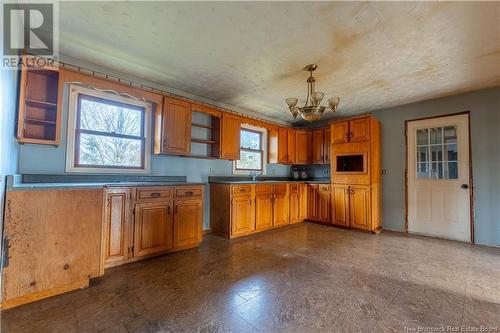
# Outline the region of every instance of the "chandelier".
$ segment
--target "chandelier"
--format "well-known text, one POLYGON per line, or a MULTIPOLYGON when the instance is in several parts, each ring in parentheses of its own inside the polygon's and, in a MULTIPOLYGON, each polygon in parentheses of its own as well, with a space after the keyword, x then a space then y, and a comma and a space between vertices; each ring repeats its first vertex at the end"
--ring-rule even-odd
POLYGON ((305 120, 311 122, 321 119, 323 114, 326 109, 330 109, 334 113, 340 101, 340 97, 333 97, 327 100, 328 104, 328 107, 322 106, 320 104, 324 96, 324 92, 315 91, 315 79, 311 74, 317 69, 318 65, 312 64, 305 67, 304 69, 310 72, 309 78, 307 79, 308 87, 307 97, 304 106, 300 107, 296 107, 298 100, 297 98, 286 98, 285 100, 294 119, 299 115, 305 120))

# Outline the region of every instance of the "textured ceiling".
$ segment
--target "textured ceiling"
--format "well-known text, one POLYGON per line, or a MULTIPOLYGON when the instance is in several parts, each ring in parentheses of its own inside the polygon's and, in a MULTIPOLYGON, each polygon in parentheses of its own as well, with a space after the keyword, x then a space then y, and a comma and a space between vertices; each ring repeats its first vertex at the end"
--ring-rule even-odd
POLYGON ((299 97, 299 105, 305 98, 307 73, 301 69, 310 62, 320 66, 315 73, 318 90, 325 92, 325 97, 340 96, 339 115, 349 115, 436 97, 500 85, 500 2, 479 3, 445 2, 200 2, 60 2, 60 54, 169 86, 191 93, 286 121, 292 121, 284 102, 285 97, 299 97))

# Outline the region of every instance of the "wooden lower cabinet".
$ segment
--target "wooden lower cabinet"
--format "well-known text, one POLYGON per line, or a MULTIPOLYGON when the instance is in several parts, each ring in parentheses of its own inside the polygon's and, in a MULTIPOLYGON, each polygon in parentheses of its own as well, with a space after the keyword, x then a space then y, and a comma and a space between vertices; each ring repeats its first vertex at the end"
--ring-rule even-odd
POLYGON ((371 220, 370 216, 371 212, 371 188, 368 186, 350 186, 349 210, 350 222, 350 226, 354 228, 366 230, 371 230, 371 220))
POLYGON ((300 221, 299 211, 300 207, 300 200, 299 193, 298 184, 292 184, 290 185, 290 189, 289 218, 289 222, 292 223, 296 223, 300 221))
POLYGON ((317 214, 316 219, 321 222, 330 223, 330 209, 331 203, 330 205, 331 198, 330 189, 330 185, 322 184, 318 186, 317 201, 317 214))
POLYGON ((348 227, 350 223, 349 220, 349 186, 345 185, 332 185, 331 198, 331 210, 332 218, 331 220, 333 224, 348 227))
POLYGON ((203 186, 170 186, 127 188, 105 188, 105 198, 103 228, 103 259, 105 268, 114 266, 152 256, 196 246, 202 241, 203 211, 203 186))
POLYGON ((307 188, 307 212, 308 210, 307 218, 310 220, 316 220, 317 218, 317 201, 318 185, 314 184, 312 185, 308 185, 307 188))
POLYGON ((289 223, 289 203, 290 197, 287 186, 288 185, 283 184, 275 185, 275 191, 273 201, 273 226, 280 226, 285 225, 289 223))
POLYGON ((265 194, 256 194, 255 199, 255 230, 258 231, 265 230, 273 227, 273 193, 267 193, 265 194))
POLYGON ((141 257, 169 250, 173 247, 173 241, 172 237, 173 229, 172 201, 169 202, 163 202, 143 203, 135 205, 135 229, 133 253, 135 257, 141 257))
POLYGON ((299 196, 299 220, 303 221, 307 219, 308 215, 308 184, 303 183, 299 183, 301 184, 298 184, 299 196))
POLYGON ((105 240, 104 255, 105 268, 120 264, 129 260, 131 253, 131 249, 133 245, 133 225, 131 207, 131 196, 132 190, 127 188, 120 188, 116 189, 108 189, 105 193, 104 207, 103 236, 105 240))
POLYGON ((201 242, 202 238, 203 212, 203 201, 199 198, 194 200, 176 200, 174 204, 173 233, 173 247, 178 248, 183 248, 193 246, 195 246, 201 242))
POLYGON ((235 236, 248 234, 255 230, 255 223, 254 214, 251 196, 237 196, 232 199, 231 204, 231 235, 235 236))

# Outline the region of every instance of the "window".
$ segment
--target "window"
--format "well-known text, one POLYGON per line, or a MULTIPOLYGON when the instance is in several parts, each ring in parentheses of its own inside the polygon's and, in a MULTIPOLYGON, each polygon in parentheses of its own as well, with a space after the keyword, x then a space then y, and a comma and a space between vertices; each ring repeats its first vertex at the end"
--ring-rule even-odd
POLYGON ((247 125, 243 125, 240 131, 240 160, 235 161, 233 165, 233 172, 243 174, 253 172, 261 172, 265 173, 266 160, 266 156, 264 147, 266 147, 266 130, 264 129, 247 125))
POLYGON ((67 171, 86 172, 142 172, 149 172, 150 145, 149 140, 149 123, 151 107, 148 103, 77 86, 71 86, 68 131, 67 171))
POLYGON ((417 172, 416 174, 418 179, 458 179, 458 166, 457 137, 457 126, 446 126, 440 127, 421 129, 417 130, 416 134, 417 150, 416 168, 417 172))

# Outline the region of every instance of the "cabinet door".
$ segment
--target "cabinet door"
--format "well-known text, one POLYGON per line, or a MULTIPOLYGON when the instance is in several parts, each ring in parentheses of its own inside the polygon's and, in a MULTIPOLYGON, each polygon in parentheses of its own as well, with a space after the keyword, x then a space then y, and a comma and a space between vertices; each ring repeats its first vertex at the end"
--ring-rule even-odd
POLYGON ((370 205, 371 191, 370 187, 366 186, 351 186, 350 189, 349 211, 350 221, 350 226, 354 228, 369 230, 371 226, 370 218, 371 210, 370 205))
POLYGON ((312 163, 315 164, 322 164, 324 161, 324 132, 321 128, 320 130, 316 130, 312 132, 312 163))
POLYGON ((287 132, 288 132, 287 143, 287 162, 290 164, 295 164, 296 162, 296 131, 292 129, 288 129, 287 132))
POLYGON ((132 213, 130 205, 130 195, 131 191, 128 189, 110 189, 105 191, 104 230, 104 237, 105 241, 104 250, 104 263, 105 267, 113 266, 128 260, 131 254, 130 251, 133 239, 132 235, 131 224, 132 213))
POLYGON ((307 200, 308 212, 308 219, 312 220, 316 220, 317 218, 317 199, 318 185, 312 185, 308 184, 308 196, 307 200))
POLYGON ((224 114, 222 117, 221 145, 221 159, 232 160, 239 160, 240 156, 240 118, 235 116, 224 114))
POLYGON ((330 223, 330 185, 319 185, 319 189, 317 199, 318 197, 317 212, 317 219, 318 221, 330 223))
POLYGON ((278 163, 283 164, 287 164, 288 162, 288 129, 284 128, 279 128, 278 133, 278 163))
POLYGON ((255 230, 262 230, 270 228, 273 226, 273 206, 272 202, 273 198, 272 194, 258 194, 255 198, 255 230))
POLYGON ((308 185, 303 183, 299 185, 299 220, 306 220, 308 217, 308 185))
POLYGON ((174 213, 173 236, 173 244, 174 248, 186 247, 199 244, 202 240, 203 209, 202 200, 196 199, 186 199, 184 200, 176 200, 174 204, 174 213))
POLYGON ((310 131, 300 131, 296 130, 296 144, 295 142, 296 151, 295 157, 296 157, 295 164, 310 164, 312 159, 311 158, 311 139, 312 135, 310 131))
POLYGON ((332 124, 331 128, 332 134, 331 139, 333 144, 345 143, 348 142, 349 138, 349 124, 348 120, 343 122, 339 122, 332 124))
POLYGON ((324 128, 323 143, 323 163, 326 164, 330 164, 331 148, 331 132, 330 128, 326 128, 325 130, 324 128))
POLYGON ((274 196, 273 205, 274 220, 273 222, 274 226, 278 226, 285 225, 289 223, 289 193, 282 193, 276 194, 275 192, 274 196))
POLYGON ((349 186, 345 185, 332 185, 331 194, 332 198, 331 203, 331 210, 332 218, 331 220, 333 224, 345 226, 349 226, 349 186))
POLYGON ((299 194, 298 190, 296 190, 290 192, 290 199, 289 209, 290 211, 289 216, 290 223, 294 223, 299 222, 299 194))
POLYGON ((134 251, 134 256, 137 257, 147 256, 169 250, 173 247, 173 222, 172 201, 161 201, 159 202, 141 203, 135 205, 135 228, 134 251))
POLYGON ((189 155, 191 146, 191 105, 187 102, 169 98, 165 98, 163 117, 163 152, 172 153, 183 155, 189 155))
POLYGON ((350 141, 353 142, 368 141, 370 138, 370 119, 368 118, 360 118, 362 119, 357 119, 349 121, 349 127, 350 127, 349 131, 350 141))
POLYGON ((251 232, 255 230, 255 222, 254 207, 252 204, 252 200, 251 196, 239 196, 237 197, 233 197, 231 204, 231 235, 233 236, 246 234, 251 232))
POLYGON ((288 129, 284 128, 285 127, 280 127, 278 130, 278 163, 283 164, 287 164, 288 162, 288 129))

